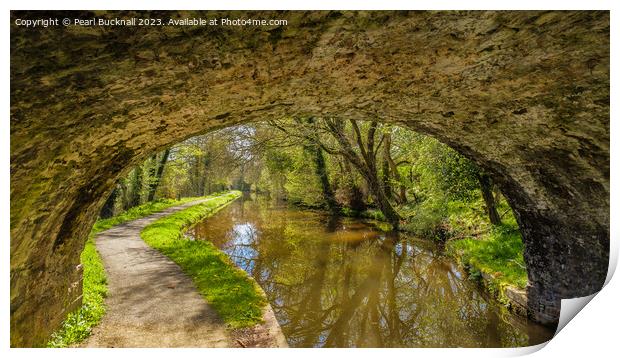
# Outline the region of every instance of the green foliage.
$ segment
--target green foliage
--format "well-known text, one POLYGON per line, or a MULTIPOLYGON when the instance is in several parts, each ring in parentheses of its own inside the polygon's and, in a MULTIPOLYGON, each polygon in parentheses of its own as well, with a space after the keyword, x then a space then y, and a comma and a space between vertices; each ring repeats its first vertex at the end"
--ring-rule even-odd
POLYGON ((341 210, 341 215, 347 217, 356 217, 360 216, 360 213, 348 207, 342 207, 341 210))
POLYGON ((282 199, 288 199, 287 192, 285 187, 288 173, 293 169, 293 164, 294 160, 293 155, 296 153, 289 153, 289 151, 283 150, 270 149, 265 151, 263 156, 264 160, 264 169, 261 174, 258 186, 272 194, 277 198, 282 199))
POLYGON ((440 192, 450 200, 471 200, 474 196, 479 186, 477 179, 477 174, 479 170, 472 162, 451 148, 432 138, 428 137, 423 137, 418 139, 418 143, 415 149, 417 156, 416 164, 414 169, 420 178, 422 186, 425 191, 431 191, 440 192))
POLYGON ((440 188, 445 192, 449 199, 454 200, 470 200, 476 195, 474 194, 479 188, 479 184, 477 179, 478 169, 473 163, 452 149, 448 148, 449 150, 442 151, 440 159, 438 160, 437 173, 436 177, 439 183, 440 188))
POLYGON ((69 314, 57 332, 53 333, 47 347, 66 347, 80 342, 89 336, 93 327, 98 324, 105 313, 106 308, 104 302, 107 292, 107 283, 106 276, 103 264, 96 250, 92 233, 81 255, 81 262, 83 266, 83 304, 78 310, 69 314))
POLYGON ((440 229, 445 226, 446 218, 448 215, 446 197, 441 196, 430 196, 425 200, 416 205, 402 207, 399 211, 404 218, 406 218, 406 223, 402 226, 402 230, 411 232, 418 236, 434 239, 438 238, 440 229))
POLYGON ((292 204, 308 207, 317 208, 323 206, 324 202, 319 180, 315 172, 315 163, 306 150, 298 149, 292 153, 290 166, 286 178, 286 182, 284 186, 286 190, 288 199, 292 204))
MULTIPOLYGON (((479 184, 477 180, 478 169, 474 164, 454 150, 435 139, 412 132, 400 130, 394 137, 394 141, 400 149, 412 164, 405 168, 401 168, 401 176, 406 177, 409 170, 409 179, 406 184, 414 195, 415 201, 399 208, 399 213, 407 222, 401 227, 420 236, 436 239, 444 239, 455 234, 453 226, 456 207, 469 208, 480 196, 479 184)), ((457 210, 461 214, 466 214, 471 210, 457 210)))
POLYGON ((266 152, 265 161, 266 166, 270 171, 275 172, 285 172, 289 170, 293 167, 293 160, 289 154, 285 151, 281 150, 270 150, 266 152))
POLYGON ((167 256, 179 265, 187 275, 193 279, 199 291, 227 324, 234 328, 251 326, 262 321, 262 311, 266 301, 259 286, 242 270, 236 267, 225 254, 216 248, 212 243, 205 241, 196 241, 183 238, 183 232, 191 225, 211 215, 224 206, 241 195, 238 190, 224 195, 213 197, 208 201, 160 219, 145 228, 141 234, 144 241, 167 256))
POLYGON ((229 190, 232 186, 239 185, 244 182, 246 176, 252 176, 253 153, 247 150, 248 144, 247 136, 251 136, 253 132, 252 128, 247 126, 240 126, 224 129, 188 139, 171 147, 162 177, 157 190, 157 197, 166 197, 177 198, 185 196, 200 196, 213 193, 222 190, 229 190))
POLYGON ((375 220, 384 221, 386 220, 385 216, 380 210, 374 209, 370 209, 361 213, 361 217, 362 217, 375 220))
POLYGON ((418 201, 399 208, 399 212, 407 221, 401 228, 424 237, 448 239, 448 251, 469 268, 470 278, 477 279, 485 277, 490 290, 503 300, 503 287, 510 285, 522 288, 527 284, 527 274, 523 257, 523 245, 517 223, 507 202, 500 194, 496 198, 498 211, 504 214, 502 220, 504 224, 497 227, 490 224, 477 177, 479 170, 474 164, 447 146, 434 139, 410 132, 399 132, 396 141, 413 164, 410 168, 416 181, 409 184, 417 195, 418 201))

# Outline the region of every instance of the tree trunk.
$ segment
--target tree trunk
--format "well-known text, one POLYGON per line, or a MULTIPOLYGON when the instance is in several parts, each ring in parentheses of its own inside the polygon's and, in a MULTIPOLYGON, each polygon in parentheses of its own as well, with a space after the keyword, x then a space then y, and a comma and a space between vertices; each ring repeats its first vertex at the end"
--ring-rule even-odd
POLYGON ((340 154, 347 158, 356 168, 366 182, 373 198, 381 211, 389 222, 397 229, 399 226, 400 217, 394 209, 386 196, 383 186, 379 179, 376 166, 376 153, 381 143, 375 149, 375 136, 377 128, 377 122, 371 122, 366 137, 366 143, 363 143, 361 132, 356 120, 350 120, 353 130, 353 134, 358 147, 361 154, 357 154, 353 149, 353 146, 345 134, 343 124, 335 120, 331 120, 325 119, 324 121, 327 125, 329 131, 339 144, 341 148, 340 154))
POLYGON ((389 201, 377 176, 375 171, 375 173, 366 172, 368 173, 362 173, 362 175, 365 179, 370 189, 371 195, 388 222, 389 222, 393 225, 396 230, 399 226, 400 217, 393 207, 389 201))
POLYGON ((345 157, 343 157, 343 165, 346 184, 347 186, 348 206, 352 209, 360 212, 366 210, 366 203, 364 200, 362 191, 356 183, 353 174, 350 161, 345 157))
POLYGON ((103 219, 112 217, 114 214, 114 207, 118 192, 118 189, 115 187, 101 209, 99 217, 103 219))
POLYGON ((315 172, 319 179, 320 180, 324 199, 329 209, 333 213, 340 213, 340 207, 335 198, 335 196, 330 184, 326 166, 325 160, 322 149, 319 145, 314 145, 309 149, 312 151, 315 161, 315 172))
POLYGON ((158 187, 162 177, 165 165, 169 157, 170 149, 166 149, 163 153, 161 158, 157 166, 155 174, 154 172, 154 177, 149 186, 148 195, 147 199, 149 202, 154 200, 155 193, 158 187))
POLYGON ((389 163, 386 157, 384 156, 382 163, 382 182, 384 191, 387 198, 390 199, 393 197, 390 182, 390 170, 389 163))
POLYGON ((129 198, 129 192, 127 184, 125 180, 120 180, 119 187, 120 187, 121 205, 123 211, 127 211, 130 207, 129 198))
POLYGON ((395 181, 399 183, 399 193, 396 197, 399 204, 406 204, 407 202, 406 189, 405 185, 401 181, 401 177, 398 168, 391 155, 391 132, 387 131, 385 135, 384 154, 385 161, 389 164, 389 168, 391 171, 395 181))
POLYGON ((129 207, 134 207, 140 205, 141 199, 142 183, 143 177, 142 166, 138 165, 135 169, 132 177, 132 181, 131 196, 129 203, 129 207))
POLYGON ((479 174, 478 177, 482 194, 490 221, 494 225, 501 225, 501 219, 497 211, 495 199, 493 195, 493 185, 491 181, 490 177, 485 174, 479 174))
POLYGON ((208 170, 210 162, 209 154, 207 151, 206 153, 200 157, 201 168, 198 172, 199 178, 199 192, 200 192, 199 196, 203 196, 207 194, 207 178, 208 170))

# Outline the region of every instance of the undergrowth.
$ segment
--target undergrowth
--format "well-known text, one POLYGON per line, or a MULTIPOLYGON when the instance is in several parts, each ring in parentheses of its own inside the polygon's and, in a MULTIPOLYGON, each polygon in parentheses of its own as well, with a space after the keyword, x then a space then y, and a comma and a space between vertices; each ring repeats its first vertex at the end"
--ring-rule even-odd
POLYGON ((490 224, 481 202, 476 202, 474 206, 468 208, 461 204, 453 204, 449 209, 450 213, 449 224, 451 228, 455 228, 451 233, 451 240, 447 243, 448 252, 454 255, 469 271, 474 278, 485 273, 487 278, 489 289, 501 299, 503 295, 503 288, 508 285, 524 289, 528 281, 527 272, 523 256, 524 247, 518 225, 508 205, 504 200, 498 208, 499 212, 506 213, 502 219, 502 224, 495 226, 490 224))

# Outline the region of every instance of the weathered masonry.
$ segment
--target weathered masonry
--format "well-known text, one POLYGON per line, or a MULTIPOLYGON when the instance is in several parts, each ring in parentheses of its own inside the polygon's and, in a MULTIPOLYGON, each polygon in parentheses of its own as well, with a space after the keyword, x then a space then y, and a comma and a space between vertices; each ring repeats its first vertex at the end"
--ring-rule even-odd
POLYGON ((607 271, 609 246, 609 79, 609 12, 250 12, 156 12, 147 13, 125 12, 11 12, 11 345, 16 346, 42 345, 79 296, 79 255, 96 216, 115 180, 153 152, 194 135, 238 123, 283 117, 306 116, 381 120, 401 125, 444 141, 490 172, 514 208, 523 236, 530 284, 528 290, 531 315, 540 322, 554 322, 558 316, 560 299, 591 294, 601 288, 607 271), (145 27, 67 27, 27 28, 14 25, 15 18, 32 19, 52 17, 118 17, 287 19, 288 25, 268 27, 187 26, 145 27))

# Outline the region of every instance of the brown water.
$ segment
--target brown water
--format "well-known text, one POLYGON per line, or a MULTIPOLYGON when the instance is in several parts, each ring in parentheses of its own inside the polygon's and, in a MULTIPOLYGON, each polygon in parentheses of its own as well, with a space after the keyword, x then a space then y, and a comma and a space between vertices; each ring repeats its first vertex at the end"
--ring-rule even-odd
POLYGON ((291 347, 508 347, 538 344, 551 338, 553 334, 550 330, 509 313, 489 299, 450 258, 445 256, 436 244, 399 234, 386 234, 359 220, 344 218, 334 220, 319 212, 291 208, 262 199, 239 199, 212 217, 195 226, 189 233, 197 239, 209 240, 228 254, 237 265, 249 273, 263 288, 291 347))

